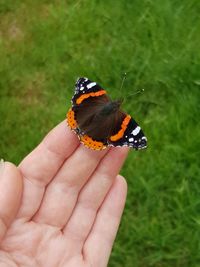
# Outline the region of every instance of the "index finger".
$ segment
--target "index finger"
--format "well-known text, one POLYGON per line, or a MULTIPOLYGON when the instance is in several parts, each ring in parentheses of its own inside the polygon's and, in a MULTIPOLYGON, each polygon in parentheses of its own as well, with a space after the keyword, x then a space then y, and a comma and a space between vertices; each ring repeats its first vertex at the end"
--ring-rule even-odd
POLYGON ((22 205, 18 215, 20 218, 22 214, 26 217, 32 216, 37 210, 42 198, 44 191, 46 185, 51 181, 62 165, 65 160, 75 151, 79 144, 79 141, 77 137, 67 126, 66 121, 63 121, 52 130, 47 135, 39 145, 20 163, 19 168, 23 176, 24 180, 24 187, 22 201, 22 205))

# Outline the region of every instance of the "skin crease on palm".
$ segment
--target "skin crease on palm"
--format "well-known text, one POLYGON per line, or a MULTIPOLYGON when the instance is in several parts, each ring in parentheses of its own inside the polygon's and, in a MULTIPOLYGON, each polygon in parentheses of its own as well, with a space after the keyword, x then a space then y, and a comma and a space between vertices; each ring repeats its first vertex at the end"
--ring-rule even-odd
POLYGON ((0 267, 101 267, 106 267, 108 262, 123 210, 126 197, 127 186, 124 178, 118 174, 128 152, 128 148, 108 148, 102 151, 95 151, 85 148, 79 141, 76 135, 68 129, 66 122, 62 122, 52 130, 34 150, 22 160, 18 168, 7 162, 0 164, 0 267))

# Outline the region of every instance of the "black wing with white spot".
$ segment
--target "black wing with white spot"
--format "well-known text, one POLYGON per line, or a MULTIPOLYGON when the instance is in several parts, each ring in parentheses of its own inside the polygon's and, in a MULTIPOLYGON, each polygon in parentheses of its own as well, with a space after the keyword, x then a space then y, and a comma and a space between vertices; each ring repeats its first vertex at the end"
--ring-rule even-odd
POLYGON ((75 104, 76 99, 80 97, 81 95, 93 92, 97 92, 103 89, 102 88, 102 87, 95 82, 92 81, 87 78, 78 78, 76 83, 75 86, 75 91, 74 95, 72 99, 72 104, 75 104))
POLYGON ((147 139, 144 134, 142 130, 135 121, 131 118, 131 119, 126 129, 122 138, 114 142, 110 142, 108 143, 112 146, 127 146, 133 148, 137 149, 135 150, 143 149, 147 147, 147 139))

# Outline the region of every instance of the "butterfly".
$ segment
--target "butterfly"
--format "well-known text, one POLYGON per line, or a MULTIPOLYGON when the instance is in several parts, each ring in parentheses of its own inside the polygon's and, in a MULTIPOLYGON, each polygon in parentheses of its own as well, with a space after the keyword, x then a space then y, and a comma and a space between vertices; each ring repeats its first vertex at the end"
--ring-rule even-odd
POLYGON ((121 105, 122 101, 118 100, 111 100, 104 89, 101 86, 87 78, 79 78, 75 85, 75 91, 71 101, 72 106, 67 113, 67 123, 71 130, 72 130, 78 135, 80 142, 90 149, 101 150, 109 146, 113 146, 117 147, 126 146, 136 149, 143 149, 147 147, 147 139, 140 127, 132 117, 121 110, 121 105))

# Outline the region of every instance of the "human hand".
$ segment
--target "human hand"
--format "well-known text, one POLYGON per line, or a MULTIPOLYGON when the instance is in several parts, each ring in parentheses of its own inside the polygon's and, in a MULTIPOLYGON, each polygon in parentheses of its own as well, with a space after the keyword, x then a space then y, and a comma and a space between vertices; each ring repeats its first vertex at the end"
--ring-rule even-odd
POLYGON ((44 139, 21 163, 17 169, 12 163, 2 163, 0 169, 0 267, 80 267, 106 267, 119 224, 125 201, 127 188, 124 178, 118 174, 128 152, 128 148, 111 148, 101 151, 89 150, 79 143, 77 136, 67 128, 66 122, 62 122, 49 133, 44 139))

